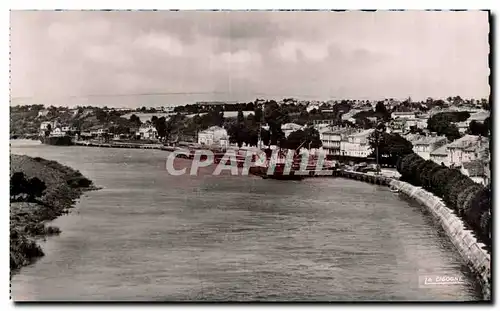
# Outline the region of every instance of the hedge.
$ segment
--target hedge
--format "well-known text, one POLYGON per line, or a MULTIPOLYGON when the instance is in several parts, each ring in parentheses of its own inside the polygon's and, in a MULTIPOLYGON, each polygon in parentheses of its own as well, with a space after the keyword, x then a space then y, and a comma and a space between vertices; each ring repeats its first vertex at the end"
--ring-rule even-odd
POLYGON ((447 206, 455 211, 474 232, 479 240, 491 248, 491 189, 476 183, 458 170, 439 165, 429 160, 426 161, 415 153, 399 158, 396 167, 401 176, 401 180, 409 183, 415 186, 419 186, 443 199, 447 206))

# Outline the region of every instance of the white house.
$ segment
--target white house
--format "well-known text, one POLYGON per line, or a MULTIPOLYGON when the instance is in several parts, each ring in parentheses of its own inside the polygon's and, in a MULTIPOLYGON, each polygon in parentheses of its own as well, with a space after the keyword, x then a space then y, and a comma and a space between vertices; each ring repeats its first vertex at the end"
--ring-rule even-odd
POLYGON ((463 163, 468 162, 474 160, 476 156, 474 155, 475 151, 480 149, 488 144, 487 138, 479 136, 470 135, 466 135, 461 138, 447 145, 446 144, 448 155, 448 161, 451 166, 461 167, 463 163))
POLYGON ((229 145, 228 135, 227 131, 223 128, 218 126, 213 126, 198 133, 198 143, 202 145, 218 145, 222 147, 228 147, 229 145))
POLYGON ((446 136, 437 136, 436 137, 434 133, 432 136, 425 136, 413 142, 412 143, 413 147, 413 151, 423 158, 425 160, 429 160, 431 152, 448 143, 446 136))
POLYGON ((353 157, 359 157, 366 158, 372 152, 368 139, 374 130, 375 129, 368 129, 363 131, 353 134, 348 135, 346 140, 341 140, 341 149, 340 151, 342 155, 353 157))
POLYGON ((322 147, 325 151, 326 154, 333 155, 341 155, 341 144, 342 140, 347 140, 347 136, 357 130, 353 128, 334 128, 326 131, 322 133, 320 131, 320 138, 322 142, 322 147))
POLYGON ((145 123, 140 126, 138 131, 136 134, 136 136, 140 136, 141 139, 155 139, 158 137, 158 133, 155 126, 150 123, 145 123))
POLYGON ((448 160, 448 154, 446 145, 444 145, 431 152, 430 153, 430 160, 436 163, 437 164, 441 165, 441 163, 442 163, 447 166, 449 165, 448 160))
POLYGON ((54 121, 48 121, 42 122, 40 126, 40 130, 47 130, 50 124, 50 127, 52 130, 60 126, 59 122, 56 120, 54 121))

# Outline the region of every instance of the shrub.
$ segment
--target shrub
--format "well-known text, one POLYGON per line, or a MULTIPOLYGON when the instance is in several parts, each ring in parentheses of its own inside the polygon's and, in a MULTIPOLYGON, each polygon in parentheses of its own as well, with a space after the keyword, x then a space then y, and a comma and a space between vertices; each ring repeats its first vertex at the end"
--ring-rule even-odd
POLYGON ((444 200, 449 208, 455 210, 460 217, 472 228, 479 238, 481 238, 486 245, 491 246, 491 189, 482 186, 474 182, 468 177, 464 175, 457 169, 451 169, 441 165, 438 165, 429 160, 425 161, 419 156, 415 154, 411 154, 397 160, 397 170, 401 175, 401 179, 407 181, 416 186, 422 186, 444 200))
POLYGON ((86 187, 90 187, 92 183, 90 180, 82 176, 75 176, 77 177, 72 177, 67 180, 67 183, 70 187, 75 188, 86 187))

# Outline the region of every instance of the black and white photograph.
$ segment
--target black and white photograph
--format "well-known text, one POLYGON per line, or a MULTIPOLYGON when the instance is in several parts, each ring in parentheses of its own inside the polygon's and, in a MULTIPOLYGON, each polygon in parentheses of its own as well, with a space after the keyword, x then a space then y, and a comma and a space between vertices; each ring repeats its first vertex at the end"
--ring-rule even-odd
POLYGON ((10 299, 15 302, 366 302, 492 302, 492 116, 491 12, 487 10, 197 10, 11 10, 10 15, 10 101, 9 105, 10 231, 10 299))

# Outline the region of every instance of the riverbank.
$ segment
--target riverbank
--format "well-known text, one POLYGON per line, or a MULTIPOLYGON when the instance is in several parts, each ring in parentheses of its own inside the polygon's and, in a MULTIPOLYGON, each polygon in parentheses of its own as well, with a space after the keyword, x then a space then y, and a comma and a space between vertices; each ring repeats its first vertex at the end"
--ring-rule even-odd
POLYGON ((388 186, 411 199, 416 201, 425 207, 436 220, 440 223, 446 234, 477 278, 480 282, 484 300, 491 300, 491 258, 486 249, 486 245, 478 241, 471 230, 467 229, 463 222, 451 209, 446 206, 440 198, 425 190, 405 182, 390 178, 381 176, 375 176, 362 173, 341 171, 339 176, 342 177, 370 183, 388 186))
POLYGON ((22 172, 28 178, 38 177, 47 187, 42 197, 32 202, 16 201, 10 203, 10 262, 11 272, 31 263, 45 254, 36 242, 37 239, 60 233, 58 228, 45 225, 50 221, 67 212, 84 191, 97 189, 90 180, 83 176, 80 172, 56 162, 44 159, 12 154, 10 158, 10 175, 16 172, 22 172))

